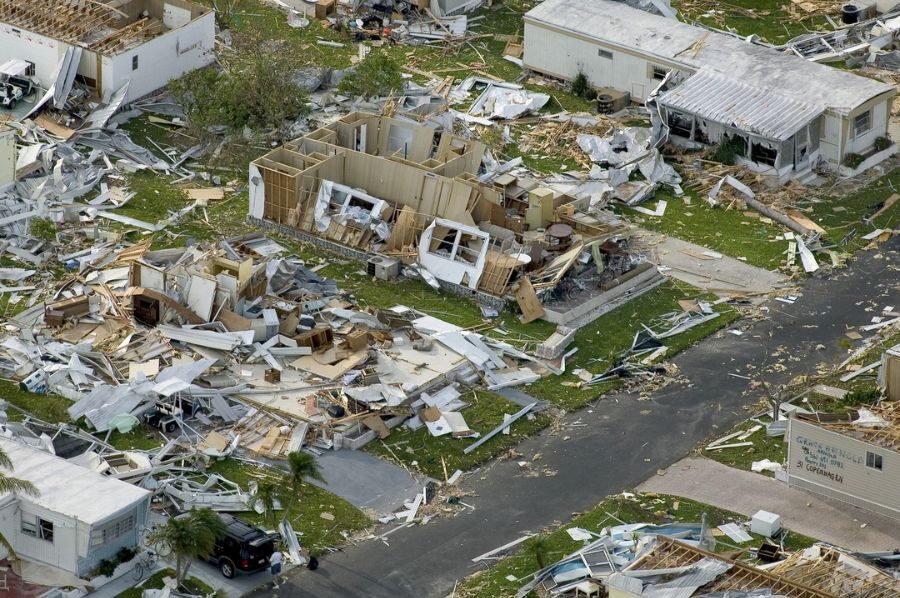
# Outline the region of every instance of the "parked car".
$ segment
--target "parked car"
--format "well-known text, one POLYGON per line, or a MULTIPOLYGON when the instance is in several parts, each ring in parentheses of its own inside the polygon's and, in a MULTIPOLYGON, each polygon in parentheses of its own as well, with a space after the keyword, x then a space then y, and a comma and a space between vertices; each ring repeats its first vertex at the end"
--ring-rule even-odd
POLYGON ((239 574, 251 574, 268 568, 270 557, 275 550, 275 541, 278 537, 229 514, 222 513, 218 514, 226 525, 226 535, 216 543, 213 553, 208 557, 208 561, 217 566, 224 577, 232 578, 239 574))

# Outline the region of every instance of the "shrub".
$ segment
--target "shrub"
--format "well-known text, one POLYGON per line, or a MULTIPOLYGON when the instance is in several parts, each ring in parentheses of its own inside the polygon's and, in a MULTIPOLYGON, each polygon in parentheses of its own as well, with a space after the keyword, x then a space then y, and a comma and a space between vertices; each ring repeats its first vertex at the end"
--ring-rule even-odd
POLYGON ((855 153, 849 153, 844 155, 843 164, 851 169, 855 169, 859 167, 862 163, 864 161, 864 157, 862 155, 855 153))
POLYGON ((717 146, 714 152, 710 155, 709 159, 716 162, 727 165, 734 165, 738 157, 745 153, 745 143, 742 139, 733 137, 725 137, 723 141, 717 146))
POLYGON ((874 403, 881 396, 881 392, 876 389, 869 389, 867 390, 859 390, 850 392, 844 399, 844 403, 851 405, 866 405, 874 403))
POLYGON ((176 99, 184 108, 190 128, 195 132, 202 132, 215 125, 223 125, 234 131, 241 131, 246 127, 253 129, 273 129, 281 127, 284 121, 297 118, 308 113, 308 95, 294 83, 290 74, 301 65, 292 53, 283 51, 278 42, 250 38, 242 40, 237 50, 222 57, 223 69, 219 71, 211 68, 191 72, 170 84, 170 90, 176 99))
POLYGON ((116 554, 116 559, 119 563, 123 563, 128 562, 133 559, 137 552, 135 549, 127 547, 122 547, 116 554))
POLYGON ((496 127, 484 127, 480 135, 480 141, 488 148, 495 151, 500 151, 505 147, 506 143, 503 132, 500 128, 495 126, 496 127))
POLYGON ((114 573, 117 566, 117 562, 103 558, 98 564, 90 573, 90 577, 96 577, 100 576, 111 577, 114 573))
POLYGON ((361 96, 367 98, 384 96, 403 89, 403 79, 400 65, 384 52, 384 51, 372 53, 357 65, 355 69, 344 77, 340 84, 338 89, 341 93, 356 97, 361 96))
POLYGON ((874 146, 875 150, 879 152, 888 149, 893 143, 891 139, 887 137, 883 136, 878 136, 874 142, 874 146))
POLYGON ((590 88, 588 80, 584 72, 579 71, 575 78, 573 80, 571 85, 572 93, 581 97, 585 97, 585 95, 590 88))

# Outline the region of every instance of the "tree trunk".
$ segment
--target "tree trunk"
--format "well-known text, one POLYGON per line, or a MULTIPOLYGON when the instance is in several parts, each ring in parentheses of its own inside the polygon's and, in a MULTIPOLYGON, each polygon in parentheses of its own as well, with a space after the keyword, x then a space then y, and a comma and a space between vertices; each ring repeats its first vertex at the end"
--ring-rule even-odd
POLYGON ((176 558, 176 580, 179 586, 183 583, 184 572, 183 571, 183 557, 179 554, 176 558))
POLYGON ((180 586, 184 586, 184 584, 187 578, 188 571, 192 564, 192 557, 187 557, 185 560, 183 574, 182 572, 182 577, 179 583, 180 586))

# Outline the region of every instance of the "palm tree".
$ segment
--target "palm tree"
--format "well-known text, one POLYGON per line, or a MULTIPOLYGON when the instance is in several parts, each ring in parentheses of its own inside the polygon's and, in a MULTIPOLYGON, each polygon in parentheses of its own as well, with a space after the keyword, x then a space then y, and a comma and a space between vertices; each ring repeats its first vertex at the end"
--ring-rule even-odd
MULTIPOLYGON (((8 493, 15 494, 22 494, 30 496, 36 496, 40 493, 36 486, 28 481, 15 478, 8 475, 4 472, 0 470, 0 495, 8 493)), ((0 544, 8 550, 10 563, 15 563, 18 559, 13 547, 4 535, 0 532, 0 544)), ((5 451, 0 446, 0 467, 11 472, 15 470, 12 461, 5 451)))
POLYGON ((213 551, 216 541, 225 535, 225 524, 217 513, 208 508, 191 510, 188 514, 170 519, 156 530, 151 538, 153 542, 163 541, 169 545, 176 557, 176 578, 179 586, 183 586, 187 577, 187 573, 194 559, 205 558, 213 551))
POLYGON ((532 537, 527 544, 527 548, 535 558, 539 570, 545 569, 546 563, 547 537, 541 533, 532 537))
POLYGON ((287 484, 290 492, 284 514, 286 520, 291 514, 301 490, 301 487, 306 480, 313 479, 326 483, 322 475, 320 467, 314 456, 306 452, 296 451, 288 454, 288 463, 287 484))
POLYGON ((254 508, 258 505, 262 507, 264 514, 265 520, 269 523, 271 528, 275 529, 277 525, 276 518, 276 509, 287 501, 281 500, 285 493, 285 484, 284 480, 279 480, 268 479, 258 483, 256 494, 251 499, 249 503, 250 508, 254 508))

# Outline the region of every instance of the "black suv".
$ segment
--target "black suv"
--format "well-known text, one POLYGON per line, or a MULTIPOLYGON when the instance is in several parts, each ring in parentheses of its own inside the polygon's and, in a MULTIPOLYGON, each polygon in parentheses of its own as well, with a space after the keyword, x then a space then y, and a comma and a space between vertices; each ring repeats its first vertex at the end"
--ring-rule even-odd
POLYGON ((275 540, 278 536, 274 534, 268 534, 259 528, 226 513, 218 513, 226 527, 226 535, 218 540, 212 553, 208 558, 209 562, 218 566, 224 577, 232 578, 237 574, 248 573, 254 573, 268 568, 270 555, 275 551, 275 540))

